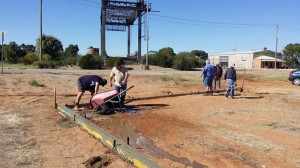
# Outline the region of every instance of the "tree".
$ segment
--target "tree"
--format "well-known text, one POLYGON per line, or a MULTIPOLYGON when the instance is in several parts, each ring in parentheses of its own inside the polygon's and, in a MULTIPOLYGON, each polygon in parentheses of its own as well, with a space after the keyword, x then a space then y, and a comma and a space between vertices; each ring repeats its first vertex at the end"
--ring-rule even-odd
POLYGON ((67 56, 76 58, 78 56, 78 52, 79 50, 78 45, 76 45, 70 44, 65 50, 65 52, 67 56))
POLYGON ((294 43, 296 44, 288 44, 285 48, 283 52, 284 54, 284 58, 285 62, 288 67, 293 68, 299 67, 300 63, 300 44, 298 43, 294 43))
POLYGON ((73 65, 77 63, 78 52, 79 50, 78 45, 76 45, 70 44, 65 50, 65 51, 60 53, 61 57, 61 59, 64 63, 69 65, 73 65))
POLYGON ((180 70, 191 70, 192 68, 196 68, 200 66, 200 63, 198 58, 191 52, 179 52, 175 57, 173 61, 173 66, 171 67, 180 70))
POLYGON ((10 64, 15 63, 17 59, 16 60, 16 55, 14 51, 13 51, 9 45, 4 45, 3 47, 4 57, 6 62, 10 64))
MULTIPOLYGON (((63 46, 60 40, 53 36, 48 36, 43 34, 42 37, 42 53, 45 54, 49 54, 51 57, 51 59, 56 60, 60 59, 60 52, 63 51, 63 46)), ((40 47, 40 42, 38 38, 36 41, 36 48, 38 53, 39 53, 40 47)))
POLYGON ((206 51, 198 50, 195 50, 191 51, 192 55, 199 57, 199 59, 203 59, 204 60, 208 59, 208 53, 204 52, 206 51))
POLYGON ((15 43, 17 42, 12 41, 11 43, 10 41, 8 45, 4 45, 4 56, 6 61, 11 64, 13 63, 17 63, 20 56, 20 52, 18 52, 19 48, 17 44, 15 43))
POLYGON ((165 48, 163 48, 159 50, 156 54, 154 54, 156 58, 157 65, 162 67, 166 67, 168 68, 172 67, 173 63, 173 59, 176 54, 175 54, 173 49, 169 47, 165 48))
POLYGON ((188 60, 188 57, 178 54, 180 55, 176 55, 173 61, 173 65, 172 68, 180 70, 190 70, 191 68, 190 64, 188 60))

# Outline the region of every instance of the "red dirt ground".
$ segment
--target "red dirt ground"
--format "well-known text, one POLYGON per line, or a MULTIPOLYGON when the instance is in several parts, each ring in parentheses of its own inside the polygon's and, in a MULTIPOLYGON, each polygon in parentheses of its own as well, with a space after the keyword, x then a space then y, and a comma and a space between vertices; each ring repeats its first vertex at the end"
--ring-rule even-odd
MULTIPOLYGON (((300 167, 300 118, 299 112, 300 88, 287 81, 276 81, 258 80, 257 75, 262 74, 269 76, 276 74, 288 76, 289 71, 261 71, 248 71, 244 85, 244 92, 236 92, 237 99, 228 99, 221 93, 216 93, 212 96, 194 95, 135 101, 127 104, 126 108, 136 110, 136 112, 117 113, 110 115, 94 115, 91 121, 97 124, 108 132, 125 141, 129 136, 131 146, 159 164, 163 167, 276 167, 300 167)), ((129 163, 124 162, 91 136, 57 114, 53 108, 53 88, 56 87, 58 96, 58 103, 72 104, 75 98, 72 94, 76 94, 76 81, 79 76, 87 74, 99 74, 107 79, 110 71, 56 70, 47 71, 37 70, 7 70, 8 72, 0 77, 1 98, 0 119, 1 144, 0 167, 86 167, 82 163, 94 156, 105 156, 109 158, 109 167, 131 167, 129 163), (36 87, 28 84, 32 79, 46 87, 36 87)), ((201 71, 183 72, 159 69, 150 71, 140 70, 130 70, 129 86, 134 85, 135 87, 127 92, 127 98, 136 98, 161 95, 194 92, 204 90, 199 78, 201 71)), ((84 94, 82 103, 89 103, 89 94, 84 94)), ((238 85, 241 86, 243 75, 239 70, 238 85)), ((103 91, 112 89, 107 86, 99 89, 103 91)), ((226 85, 223 79, 222 86, 224 89, 226 85)))

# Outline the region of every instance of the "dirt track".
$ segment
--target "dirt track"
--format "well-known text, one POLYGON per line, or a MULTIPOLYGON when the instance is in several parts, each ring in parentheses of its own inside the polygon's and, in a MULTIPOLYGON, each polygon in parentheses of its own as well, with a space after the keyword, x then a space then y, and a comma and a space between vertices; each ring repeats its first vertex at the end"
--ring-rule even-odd
MULTIPOLYGON (((143 153, 163 167, 300 167, 300 121, 299 108, 300 92, 299 87, 292 85, 287 81, 280 82, 259 80, 254 76, 258 73, 267 75, 275 73, 288 76, 289 71, 248 71, 243 93, 237 92, 237 99, 233 100, 227 99, 221 94, 216 94, 212 96, 195 95, 130 102, 126 108, 137 110, 136 113, 120 113, 103 116, 94 116, 92 120, 107 131, 121 139, 129 137, 132 146, 143 153)), ((53 109, 53 88, 56 87, 58 94, 76 94, 76 80, 80 75, 91 74, 99 74, 108 79, 109 71, 55 70, 48 71, 34 70, 7 70, 8 74, 1 74, 0 86, 1 90, 0 133, 1 150, 0 167, 84 167, 83 162, 94 156, 108 156, 110 160, 109 167, 130 167, 130 165, 124 162, 106 149, 92 137, 69 122, 62 119, 53 109), (30 86, 28 82, 34 79, 46 87, 38 87, 30 86)), ((127 97, 141 97, 159 95, 170 93, 184 93, 204 90, 199 78, 201 72, 183 72, 168 70, 154 70, 150 71, 138 70, 130 71, 129 85, 135 85, 135 87, 127 93, 127 97)), ((58 96, 58 103, 72 104, 76 97, 70 96, 58 96)), ((88 102, 90 97, 85 93, 82 102, 88 102)), ((238 84, 241 85, 242 71, 240 71, 238 84)), ((103 90, 111 90, 107 85, 103 90)), ((223 80, 222 87, 226 85, 223 80)))

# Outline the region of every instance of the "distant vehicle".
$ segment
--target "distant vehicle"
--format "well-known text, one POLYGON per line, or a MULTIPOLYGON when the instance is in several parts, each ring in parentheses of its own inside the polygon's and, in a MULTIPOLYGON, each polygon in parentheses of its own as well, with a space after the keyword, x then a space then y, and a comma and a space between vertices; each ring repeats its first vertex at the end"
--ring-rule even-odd
POLYGON ((299 86, 300 84, 300 70, 295 70, 290 72, 289 81, 290 81, 294 84, 299 86))

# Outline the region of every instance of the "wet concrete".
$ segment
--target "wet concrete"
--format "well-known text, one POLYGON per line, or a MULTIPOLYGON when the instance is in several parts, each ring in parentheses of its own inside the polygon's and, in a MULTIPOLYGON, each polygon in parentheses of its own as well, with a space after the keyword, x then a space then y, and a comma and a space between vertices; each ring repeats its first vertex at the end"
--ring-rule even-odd
POLYGON ((134 130, 127 121, 128 118, 133 117, 137 115, 145 115, 151 112, 151 109, 162 108, 160 107, 169 106, 166 104, 140 104, 135 106, 126 106, 126 109, 122 110, 123 112, 118 113, 113 113, 106 115, 102 115, 95 113, 88 108, 82 108, 85 110, 80 111, 80 115, 91 121, 98 126, 124 142, 127 142, 131 146, 137 150, 141 151, 143 153, 147 153, 157 158, 166 158, 175 162, 177 162, 187 166, 193 167, 197 167, 201 168, 206 166, 201 164, 197 162, 191 161, 185 157, 179 157, 172 154, 156 146, 154 142, 146 137, 141 133, 134 130))
POLYGON ((111 115, 108 117, 104 118, 100 116, 101 119, 92 118, 94 122, 99 126, 118 138, 124 142, 128 141, 129 145, 143 153, 147 153, 157 158, 166 158, 175 162, 177 162, 187 166, 201 168, 206 166, 201 164, 197 162, 191 161, 185 157, 179 157, 172 154, 156 146, 154 142, 146 137, 141 133, 134 130, 127 121, 127 118, 132 117, 136 115, 144 115, 152 111, 149 106, 145 108, 129 108, 127 113, 122 114, 122 116, 118 115, 111 115))

